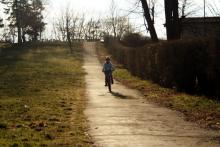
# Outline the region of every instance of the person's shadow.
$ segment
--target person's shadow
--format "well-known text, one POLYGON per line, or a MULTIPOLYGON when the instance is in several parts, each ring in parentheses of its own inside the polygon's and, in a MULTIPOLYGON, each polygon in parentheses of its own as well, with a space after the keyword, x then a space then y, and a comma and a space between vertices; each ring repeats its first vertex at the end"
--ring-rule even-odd
POLYGON ((118 92, 111 92, 112 95, 117 98, 124 99, 132 99, 132 97, 124 95, 118 92))

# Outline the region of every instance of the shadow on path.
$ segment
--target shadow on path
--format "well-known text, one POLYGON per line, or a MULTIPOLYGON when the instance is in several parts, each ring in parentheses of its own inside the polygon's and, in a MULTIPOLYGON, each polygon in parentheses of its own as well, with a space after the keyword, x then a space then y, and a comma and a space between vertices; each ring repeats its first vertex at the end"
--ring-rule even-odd
POLYGON ((120 99, 136 99, 133 97, 124 95, 118 92, 111 92, 112 96, 113 96, 120 99))

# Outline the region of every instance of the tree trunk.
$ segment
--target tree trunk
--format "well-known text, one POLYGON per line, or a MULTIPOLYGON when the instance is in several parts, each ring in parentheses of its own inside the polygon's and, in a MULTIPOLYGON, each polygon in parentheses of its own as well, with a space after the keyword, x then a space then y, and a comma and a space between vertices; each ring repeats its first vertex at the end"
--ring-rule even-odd
POLYGON ((179 10, 178 1, 179 0, 173 0, 173 18, 174 32, 174 38, 176 39, 180 39, 180 24, 179 13, 178 8, 179 10))
POLYGON ((71 34, 70 33, 69 22, 70 24, 69 16, 66 16, 66 28, 67 40, 70 50, 71 54, 73 52, 72 45, 71 34))
POLYGON ((180 23, 178 9, 178 0, 164 0, 165 4, 165 14, 166 22, 167 38, 168 40, 179 39, 180 37, 180 23))
POLYGON ((15 11, 16 15, 16 22, 18 34, 18 44, 21 44, 22 42, 21 27, 21 20, 20 7, 20 3, 18 6, 18 2, 19 1, 15 0, 15 4, 16 12, 15 11))
POLYGON ((24 30, 22 28, 22 37, 23 43, 26 43, 26 39, 24 30))
POLYGON ((22 43, 22 39, 21 32, 20 22, 19 22, 21 20, 17 20, 19 21, 17 22, 18 23, 17 27, 18 31, 18 44, 21 44, 22 43))
POLYGON ((172 4, 171 0, 167 1, 169 0, 164 0, 165 4, 165 14, 166 24, 165 24, 167 35, 167 39, 170 40, 171 40, 173 35, 172 32, 173 34, 172 28, 173 30, 172 25, 173 27, 172 20, 172 4))
POLYGON ((152 41, 157 42, 158 42, 158 38, 154 25, 152 20, 150 14, 149 8, 146 0, 141 0, 142 5, 144 12, 144 16, 147 22, 149 31, 151 36, 152 41))

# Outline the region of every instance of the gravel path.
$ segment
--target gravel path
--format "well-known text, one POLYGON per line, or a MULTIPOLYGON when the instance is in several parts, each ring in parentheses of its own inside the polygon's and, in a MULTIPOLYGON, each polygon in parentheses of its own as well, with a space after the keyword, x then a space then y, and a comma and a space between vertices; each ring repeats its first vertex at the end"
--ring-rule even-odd
POLYGON ((84 67, 87 73, 86 79, 87 87, 88 105, 85 113, 88 117, 90 128, 90 132, 95 142, 96 146, 111 147, 219 147, 220 145, 214 138, 220 138, 220 132, 210 131, 199 128, 194 124, 183 120, 183 116, 178 112, 165 108, 160 107, 151 103, 146 102, 138 91, 127 88, 117 82, 113 86, 113 93, 109 93, 107 88, 104 85, 104 76, 101 70, 102 68, 95 53, 95 43, 88 42, 83 45, 86 51, 84 67))

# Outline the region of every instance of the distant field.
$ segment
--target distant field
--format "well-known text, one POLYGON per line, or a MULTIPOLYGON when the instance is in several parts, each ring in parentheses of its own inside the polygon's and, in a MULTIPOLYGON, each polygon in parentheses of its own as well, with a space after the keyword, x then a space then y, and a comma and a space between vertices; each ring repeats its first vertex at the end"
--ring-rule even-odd
POLYGON ((79 47, 73 54, 69 54, 68 48, 63 46, 42 45, 38 47, 12 48, 5 49, 0 55, 0 146, 11 146, 15 147, 20 146, 89 146, 90 140, 86 132, 87 127, 85 117, 83 113, 86 104, 85 93, 84 72, 82 66, 82 51, 79 47))

